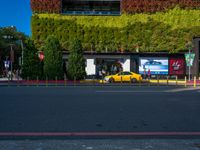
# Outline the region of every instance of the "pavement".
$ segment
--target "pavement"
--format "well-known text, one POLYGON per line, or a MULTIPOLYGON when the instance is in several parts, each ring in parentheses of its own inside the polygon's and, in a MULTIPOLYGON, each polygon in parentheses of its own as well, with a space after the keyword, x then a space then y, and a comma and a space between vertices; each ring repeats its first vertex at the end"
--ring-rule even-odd
POLYGON ((141 81, 143 82, 133 83, 128 83, 130 82, 122 83, 105 83, 104 81, 100 80, 88 80, 90 79, 78 81, 60 80, 25 80, 14 78, 13 77, 12 81, 8 80, 8 78, 0 78, 0 86, 62 86, 81 85, 90 85, 88 86, 95 85, 125 85, 123 86, 128 85, 145 85, 143 86, 155 85, 159 86, 160 85, 164 85, 171 86, 169 85, 184 86, 200 86, 200 81, 199 79, 194 81, 195 80, 186 81, 182 79, 177 80, 173 79, 167 80, 163 79, 155 80, 157 79, 145 80, 141 81))
POLYGON ((143 139, 138 140, 130 139, 114 139, 116 140, 110 139, 91 139, 89 140, 28 140, 6 141, 0 141, 0 150, 199 150, 200 148, 200 140, 176 140, 178 139, 167 140, 149 139, 151 140, 143 139))

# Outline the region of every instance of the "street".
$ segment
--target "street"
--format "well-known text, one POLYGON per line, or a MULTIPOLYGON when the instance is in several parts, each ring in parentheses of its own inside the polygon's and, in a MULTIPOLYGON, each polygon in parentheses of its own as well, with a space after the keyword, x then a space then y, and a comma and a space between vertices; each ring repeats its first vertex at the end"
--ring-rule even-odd
MULTIPOLYGON (((172 87, 162 86, 159 87, 155 86, 105 86, 78 86, 56 87, 25 87, 14 87, 0 86, 0 139, 9 140, 21 139, 22 140, 48 139, 52 140, 57 139, 61 140, 65 139, 69 140, 74 139, 82 141, 88 139, 110 139, 111 145, 116 145, 114 142, 121 139, 122 144, 124 139, 128 140, 133 139, 142 140, 149 139, 150 144, 154 139, 160 139, 161 141, 165 139, 179 139, 190 140, 194 139, 194 143, 200 143, 200 129, 200 121, 199 117, 200 111, 200 103, 199 99, 200 93, 200 88, 189 88, 170 86, 172 87)), ((5 141, 1 141, 0 144, 5 143, 5 141)), ((192 148, 197 148, 198 146, 192 148)))
POLYGON ((200 103, 199 98, 200 94, 199 90, 188 90, 172 87, 124 87, 120 86, 102 87, 94 87, 79 86, 75 87, 1 87, 0 90, 0 133, 7 132, 200 132, 200 120, 198 119, 200 111, 200 103))

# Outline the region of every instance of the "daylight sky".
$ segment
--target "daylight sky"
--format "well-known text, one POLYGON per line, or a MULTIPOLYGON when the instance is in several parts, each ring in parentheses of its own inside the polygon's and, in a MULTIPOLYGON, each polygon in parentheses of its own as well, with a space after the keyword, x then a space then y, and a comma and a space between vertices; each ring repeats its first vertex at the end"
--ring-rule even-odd
POLYGON ((31 27, 30 23, 31 17, 30 0, 0 0, 0 27, 11 26, 16 26, 18 31, 25 33, 27 35, 31 35, 31 27))

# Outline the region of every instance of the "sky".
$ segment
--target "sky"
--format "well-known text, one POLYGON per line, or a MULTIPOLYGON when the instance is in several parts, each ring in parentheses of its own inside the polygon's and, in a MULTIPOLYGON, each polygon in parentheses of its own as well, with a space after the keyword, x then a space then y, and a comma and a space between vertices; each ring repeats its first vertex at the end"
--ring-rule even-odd
POLYGON ((16 27, 18 31, 25 33, 27 35, 31 36, 31 22, 30 24, 31 19, 31 15, 30 0, 0 0, 0 27, 13 26, 15 26, 16 27))

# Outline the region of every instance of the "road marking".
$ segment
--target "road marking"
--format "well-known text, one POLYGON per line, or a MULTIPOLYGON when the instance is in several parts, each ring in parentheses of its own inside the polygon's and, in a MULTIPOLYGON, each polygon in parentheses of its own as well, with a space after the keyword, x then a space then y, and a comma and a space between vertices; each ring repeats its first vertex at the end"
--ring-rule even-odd
POLYGON ((192 88, 194 87, 190 87, 186 88, 179 88, 165 91, 168 92, 177 92, 190 91, 195 91, 200 89, 200 87, 192 88))
POLYGON ((23 137, 28 136, 32 137, 39 136, 48 136, 56 137, 65 136, 72 137, 89 136, 200 136, 200 132, 0 132, 0 137, 8 137, 12 136, 15 137, 23 137))
POLYGON ((165 93, 167 91, 124 91, 120 90, 122 91, 118 90, 114 90, 112 91, 96 91, 96 93, 163 93, 164 92, 165 93))

